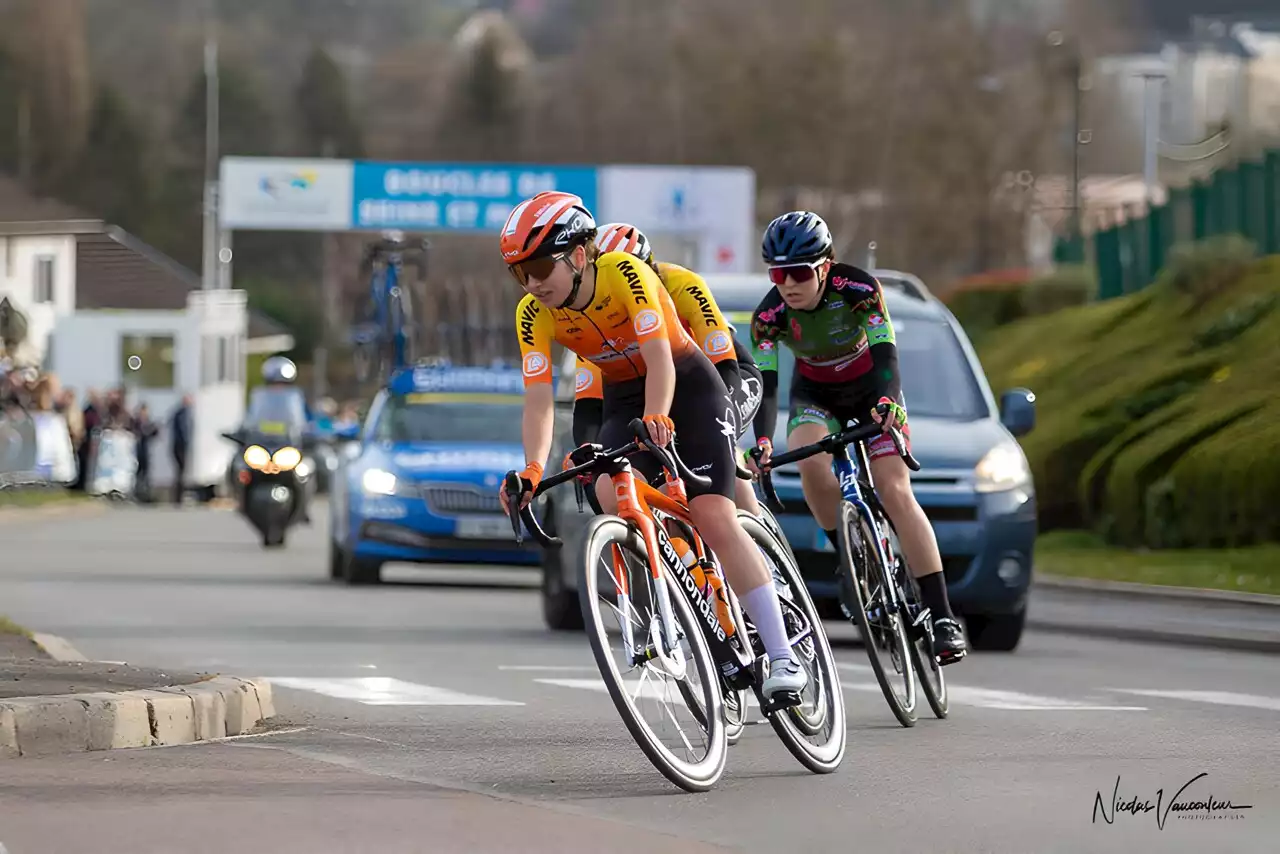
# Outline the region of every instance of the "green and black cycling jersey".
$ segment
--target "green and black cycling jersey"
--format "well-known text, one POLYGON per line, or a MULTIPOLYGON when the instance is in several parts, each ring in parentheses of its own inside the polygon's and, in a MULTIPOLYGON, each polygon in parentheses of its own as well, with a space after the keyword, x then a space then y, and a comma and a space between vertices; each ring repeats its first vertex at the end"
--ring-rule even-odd
POLYGON ((784 344, 794 352, 796 363, 793 385, 840 390, 841 397, 869 401, 871 406, 883 398, 902 401, 895 336, 879 282, 870 273, 848 264, 832 264, 815 308, 804 312, 787 306, 776 286, 769 291, 756 309, 751 322, 751 339, 754 358, 763 375, 763 398, 754 422, 757 437, 772 437, 778 410, 778 346, 784 344))

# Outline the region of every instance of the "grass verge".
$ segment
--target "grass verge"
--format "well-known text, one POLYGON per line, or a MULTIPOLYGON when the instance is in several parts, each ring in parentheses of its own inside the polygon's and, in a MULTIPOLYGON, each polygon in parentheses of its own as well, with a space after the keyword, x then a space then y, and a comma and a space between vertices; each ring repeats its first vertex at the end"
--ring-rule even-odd
POLYGON ((0 615, 0 635, 18 635, 26 638, 31 639, 31 633, 23 627, 15 623, 4 615, 0 615))
POLYGON ((86 501, 91 497, 84 493, 58 488, 32 488, 19 487, 0 489, 0 509, 9 508, 30 508, 86 501))
POLYGON ((1273 544, 1231 549, 1133 550, 1114 548, 1092 533, 1079 531, 1053 531, 1038 536, 1036 547, 1036 572, 1061 576, 1182 587, 1280 595, 1280 545, 1273 544))

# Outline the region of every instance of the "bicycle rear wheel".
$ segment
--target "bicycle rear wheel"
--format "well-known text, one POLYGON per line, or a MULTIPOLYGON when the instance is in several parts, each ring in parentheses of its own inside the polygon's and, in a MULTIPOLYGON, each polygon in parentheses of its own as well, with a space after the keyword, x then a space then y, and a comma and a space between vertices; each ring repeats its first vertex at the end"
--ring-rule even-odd
POLYGON ((619 517, 598 515, 589 523, 585 538, 584 575, 578 587, 586 632, 602 678, 618 712, 641 750, 664 776, 686 792, 708 791, 722 777, 727 755, 727 737, 719 673, 689 605, 664 571, 660 574, 668 592, 676 638, 667 637, 643 541, 637 533, 619 517), (658 712, 658 723, 675 723, 676 737, 669 745, 642 712, 652 704, 658 712), (634 647, 628 649, 623 626, 629 626, 634 647), (606 613, 619 624, 613 632, 607 628, 606 613), (632 686, 625 684, 625 677, 639 675, 632 686), (679 712, 686 712, 687 722, 682 727, 679 712))
POLYGON ((810 681, 801 696, 801 704, 772 714, 769 720, 779 738, 798 761, 814 773, 831 773, 841 764, 846 747, 846 728, 845 705, 833 655, 820 617, 797 567, 784 547, 758 518, 739 510, 738 521, 761 552, 776 586, 794 657, 807 672, 810 681), (808 630, 807 638, 796 639, 808 630))
POLYGON ((850 598, 849 605, 881 690, 894 715, 905 728, 916 724, 916 681, 909 650, 906 625, 897 609, 890 607, 887 592, 888 583, 875 548, 873 535, 854 505, 842 499, 838 529, 840 556, 841 588, 850 598))

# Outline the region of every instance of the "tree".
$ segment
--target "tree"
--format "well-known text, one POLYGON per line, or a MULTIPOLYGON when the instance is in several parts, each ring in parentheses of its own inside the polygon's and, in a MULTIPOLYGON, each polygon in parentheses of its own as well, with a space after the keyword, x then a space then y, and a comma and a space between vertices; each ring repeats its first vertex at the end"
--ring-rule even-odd
POLYGON ((341 70, 324 48, 317 46, 308 57, 296 95, 302 139, 299 150, 306 155, 346 158, 361 157, 363 150, 360 126, 352 111, 345 78, 341 70))
POLYGON ((444 109, 436 139, 442 157, 474 160, 519 158, 526 72, 532 59, 528 49, 508 20, 500 12, 488 11, 476 14, 464 24, 455 38, 455 62, 450 95, 444 109))
POLYGON ((123 99, 113 88, 104 85, 99 88, 91 117, 86 143, 76 163, 64 179, 60 196, 116 225, 141 234, 145 231, 152 212, 153 188, 148 140, 123 99))
POLYGON ((33 178, 38 188, 45 191, 56 188, 66 171, 74 166, 86 137, 92 95, 89 79, 83 0, 23 0, 10 31, 12 48, 21 68, 19 97, 30 109, 31 129, 29 156, 34 169, 33 178))

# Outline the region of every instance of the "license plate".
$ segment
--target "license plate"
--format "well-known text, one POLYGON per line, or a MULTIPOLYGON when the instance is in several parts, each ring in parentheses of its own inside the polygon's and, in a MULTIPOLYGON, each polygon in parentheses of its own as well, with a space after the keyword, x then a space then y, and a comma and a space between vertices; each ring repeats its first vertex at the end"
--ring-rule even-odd
POLYGON ((456 535, 461 538, 491 539, 514 538, 511 523, 505 516, 476 516, 474 517, 462 517, 457 520, 456 535))
POLYGON ((830 541, 823 530, 819 528, 816 531, 814 539, 814 550, 820 552, 835 552, 834 545, 830 541))

